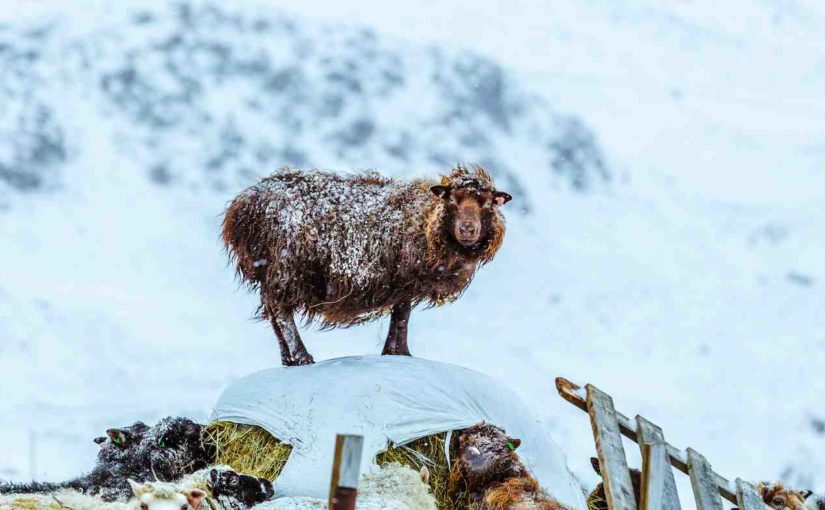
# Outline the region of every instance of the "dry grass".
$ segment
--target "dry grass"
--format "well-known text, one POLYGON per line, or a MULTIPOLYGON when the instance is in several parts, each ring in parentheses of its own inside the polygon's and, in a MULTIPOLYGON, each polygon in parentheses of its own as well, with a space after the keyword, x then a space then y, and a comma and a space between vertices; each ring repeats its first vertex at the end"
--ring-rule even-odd
POLYGON ((222 421, 210 423, 205 429, 205 440, 215 446, 217 454, 217 463, 227 465, 237 472, 275 481, 280 474, 290 455, 292 447, 279 441, 263 429, 257 426, 245 425, 222 421))
MULTIPOLYGON (((381 466, 395 462, 419 471, 425 465, 430 473, 429 484, 432 492, 436 499, 439 510, 470 510, 469 500, 465 494, 450 495, 450 467, 448 463, 445 447, 447 432, 425 437, 401 446, 389 445, 387 451, 377 455, 375 461, 381 466)), ((450 445, 450 457, 453 458, 456 453, 454 445, 450 445)))
POLYGON ((607 502, 594 490, 588 495, 587 500, 587 505, 589 510, 602 510, 608 508, 607 502))

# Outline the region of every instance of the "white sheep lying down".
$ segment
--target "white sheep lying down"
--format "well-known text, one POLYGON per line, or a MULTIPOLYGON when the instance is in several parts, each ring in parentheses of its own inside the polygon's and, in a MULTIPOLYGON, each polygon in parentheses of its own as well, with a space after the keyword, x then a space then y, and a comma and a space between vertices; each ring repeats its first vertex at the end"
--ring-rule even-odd
MULTIPOLYGON (((90 496, 71 490, 63 490, 50 494, 40 494, 0 496, 0 510, 85 510, 237 510, 212 497, 207 485, 210 468, 188 476, 178 483, 158 482, 148 482, 141 484, 130 481, 135 497, 126 502, 105 502, 97 496, 90 496)), ((357 510, 436 510, 435 498, 430 494, 428 485, 423 482, 419 473, 395 462, 364 475, 360 483, 357 501, 357 510)), ((282 498, 254 506, 258 510, 315 510, 328 508, 326 502, 312 498, 282 498)))
MULTIPOLYGON (((436 510, 436 500, 429 490, 429 486, 422 481, 420 473, 397 463, 392 463, 363 476, 359 484, 356 506, 357 510, 436 510)), ((286 497, 256 505, 255 510, 327 510, 327 502, 316 498, 298 497, 286 497)))
MULTIPOLYGON (((175 483, 157 481, 153 482, 138 483, 131 480, 129 482, 135 497, 127 501, 104 502, 99 496, 88 495, 71 489, 64 489, 52 493, 0 495, 0 510, 64 510, 68 508, 74 510, 205 510, 211 495, 208 486, 209 475, 211 468, 194 473, 175 483)), ((215 466, 219 469, 229 469, 225 466, 215 466)))
POLYGON ((140 510, 189 510, 203 508, 202 504, 207 494, 203 490, 179 486, 178 484, 163 482, 149 482, 142 484, 130 481, 136 497, 126 502, 117 501, 113 502, 105 502, 100 497, 88 495, 70 489, 66 489, 47 494, 20 494, 5 496, 0 495, 0 510, 140 510))

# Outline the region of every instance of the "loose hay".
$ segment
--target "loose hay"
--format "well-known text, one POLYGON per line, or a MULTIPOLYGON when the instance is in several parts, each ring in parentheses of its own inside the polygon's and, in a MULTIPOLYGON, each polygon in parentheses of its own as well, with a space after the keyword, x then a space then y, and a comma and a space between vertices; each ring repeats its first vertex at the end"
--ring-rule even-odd
POLYGON ((204 430, 204 437, 206 441, 214 445, 217 453, 216 462, 230 467, 238 473, 261 477, 274 482, 283 470, 292 450, 291 446, 283 443, 258 426, 238 424, 224 421, 218 421, 207 425, 204 430))
POLYGON ((599 496, 594 489, 593 493, 592 491, 587 498, 587 506, 589 510, 601 510, 609 507, 608 506, 606 500, 599 496))
MULTIPOLYGON (((400 446, 389 445, 387 451, 377 455, 375 459, 378 465, 383 466, 396 462, 418 471, 425 465, 430 473, 429 486, 436 499, 439 510, 467 510, 472 508, 467 494, 459 494, 451 496, 449 488, 450 482, 450 466, 448 462, 445 448, 447 433, 445 432, 422 438, 400 446)), ((449 444, 451 460, 457 453, 456 443, 449 444)))

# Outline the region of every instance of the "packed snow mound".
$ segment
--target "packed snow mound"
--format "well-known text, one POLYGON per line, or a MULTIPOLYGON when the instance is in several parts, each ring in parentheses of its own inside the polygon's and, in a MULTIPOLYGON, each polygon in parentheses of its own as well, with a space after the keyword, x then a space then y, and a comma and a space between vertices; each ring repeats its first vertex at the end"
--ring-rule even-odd
POLYGON ((345 166, 388 169, 397 174, 423 168, 446 169, 459 162, 477 162, 492 169, 504 189, 519 192, 526 186, 516 176, 521 165, 536 166, 580 191, 609 181, 610 174, 591 131, 578 119, 557 113, 543 100, 525 90, 496 63, 471 53, 424 46, 413 47, 383 38, 365 29, 307 23, 267 10, 208 2, 169 2, 105 16, 106 22, 92 21, 84 31, 70 30, 77 25, 63 20, 36 27, 16 26, 0 31, 0 89, 4 97, 0 112, 0 186, 23 190, 52 186, 78 176, 62 175, 69 160, 102 144, 111 144, 116 152, 137 163, 150 181, 218 191, 236 189, 281 166, 326 167, 332 162, 345 166), (78 110, 87 107, 114 123, 110 140, 85 139, 76 120, 78 110), (517 159, 503 159, 516 140, 522 141, 517 159), (74 90, 78 96, 67 102, 66 90, 74 90))
POLYGON ((459 366, 403 356, 357 356, 329 360, 307 366, 273 368, 250 375, 229 386, 218 399, 212 418, 262 427, 275 437, 293 446, 289 461, 276 482, 276 495, 323 498, 327 495, 336 433, 364 435, 363 472, 368 471, 378 453, 386 450, 388 441, 400 445, 433 434, 466 428, 483 421, 503 427, 509 435, 522 439, 519 455, 541 484, 551 495, 574 510, 586 508, 581 487, 567 468, 566 457, 541 423, 517 395, 492 378, 459 366))

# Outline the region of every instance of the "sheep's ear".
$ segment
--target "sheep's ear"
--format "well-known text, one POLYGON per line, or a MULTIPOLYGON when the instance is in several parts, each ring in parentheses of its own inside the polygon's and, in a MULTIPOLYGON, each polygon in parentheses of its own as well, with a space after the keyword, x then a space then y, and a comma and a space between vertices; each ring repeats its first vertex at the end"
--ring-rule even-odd
POLYGON ((126 440, 126 436, 120 429, 116 429, 112 428, 107 430, 106 432, 108 436, 114 444, 121 446, 125 445, 126 440))
POLYGON ((801 496, 803 499, 804 500, 811 496, 814 493, 812 492, 814 491, 805 489, 799 491, 801 496))
POLYGON ((508 438, 508 442, 507 444, 509 448, 513 451, 515 451, 521 444, 521 440, 517 438, 508 438))
POLYGON ((420 478, 423 483, 427 485, 429 485, 431 474, 429 470, 426 466, 427 465, 422 465, 422 466, 419 472, 420 478))
POLYGON ((494 200, 495 204, 499 206, 503 205, 511 200, 512 200, 512 196, 505 192, 499 191, 494 192, 494 200))
POLYGON ((198 489, 189 489, 182 492, 187 497, 187 501, 193 509, 198 510, 201 506, 206 495, 205 491, 198 489))
POLYGON ((591 457, 590 459, 591 465, 594 470, 597 474, 601 476, 601 472, 599 459, 596 457, 591 457))
POLYGON ((98 437, 93 440, 96 444, 103 446, 101 445, 106 441, 106 437, 98 437))
POLYGON ((131 479, 127 479, 128 482, 135 496, 139 497, 144 493, 148 492, 149 487, 145 485, 138 483, 131 479))
POLYGON ((430 190, 436 197, 444 199, 449 197, 451 189, 449 186, 437 185, 430 187, 430 190))
POLYGON ((210 472, 210 479, 213 484, 217 482, 218 478, 218 472, 216 469, 212 469, 210 472))

